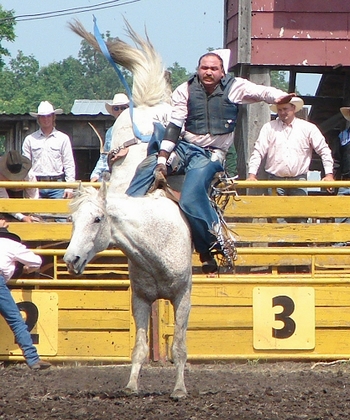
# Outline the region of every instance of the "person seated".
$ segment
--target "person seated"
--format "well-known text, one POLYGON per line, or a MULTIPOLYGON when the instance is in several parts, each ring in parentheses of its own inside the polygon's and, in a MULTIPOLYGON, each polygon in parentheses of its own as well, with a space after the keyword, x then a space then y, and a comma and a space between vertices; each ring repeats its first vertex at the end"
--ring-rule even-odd
MULTIPOLYGON (((0 181, 22 181, 35 182, 37 181, 35 176, 31 170, 32 165, 30 160, 15 150, 11 150, 0 157, 0 181)), ((39 192, 38 188, 17 189, 7 188, 0 188, 0 198, 24 198, 39 199, 39 192)), ((16 219, 23 222, 38 222, 39 220, 37 217, 20 213, 10 213, 16 219)))

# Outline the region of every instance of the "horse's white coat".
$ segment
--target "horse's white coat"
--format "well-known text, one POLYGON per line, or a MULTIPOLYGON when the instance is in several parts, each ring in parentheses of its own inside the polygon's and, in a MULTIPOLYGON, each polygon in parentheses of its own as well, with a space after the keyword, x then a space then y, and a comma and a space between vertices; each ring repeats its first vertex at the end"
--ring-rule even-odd
POLYGON ((135 344, 132 356, 132 365, 130 377, 125 390, 129 393, 137 393, 139 372, 148 354, 147 334, 152 302, 158 299, 167 299, 173 304, 175 315, 175 327, 172 354, 176 369, 176 383, 171 396, 175 399, 185 397, 187 393, 184 381, 184 369, 187 357, 186 344, 186 333, 190 308, 190 302, 192 271, 192 244, 189 228, 178 206, 158 191, 146 197, 132 198, 125 195, 106 195, 105 183, 98 192, 91 187, 85 188, 81 186, 76 197, 72 202, 73 215, 72 213, 73 229, 72 237, 63 259, 72 273, 81 274, 87 264, 96 253, 106 248, 111 240, 129 258, 129 271, 132 293, 132 310, 137 330, 135 344))
MULTIPOLYGON (((128 148, 128 154, 114 163, 112 167, 110 182, 110 193, 124 193, 129 185, 131 180, 134 175, 137 165, 146 157, 147 151, 148 143, 144 143, 139 140, 137 144, 133 145, 128 148)), ((153 122, 161 122, 165 124, 170 119, 171 107, 168 103, 162 103, 151 107, 145 106, 140 106, 134 109, 133 115, 133 119, 141 134, 146 135, 152 134, 154 129, 153 122)), ((129 111, 127 108, 119 117, 115 122, 113 127, 111 149, 115 149, 134 137, 129 111)))
MULTIPOLYGON (((133 120, 142 135, 148 135, 153 133, 153 122, 160 122, 166 125, 169 121, 171 110, 171 84, 163 66, 161 57, 155 50, 148 37, 142 38, 133 30, 126 20, 126 33, 136 46, 132 46, 118 38, 109 39, 107 45, 110 55, 115 62, 129 70, 133 74, 132 97, 134 105, 133 120)), ((128 154, 113 165, 110 183, 110 192, 124 193, 128 186, 135 172, 137 165, 146 157, 147 145, 140 142, 130 147, 128 154)), ((114 123, 111 146, 112 149, 122 146, 125 142, 135 137, 132 127, 129 110, 125 110, 114 123)), ((86 40, 95 50, 100 51, 98 43, 94 36, 86 30, 78 20, 68 25, 74 32, 86 40)))
MULTIPOLYGON (((160 298, 167 299, 173 304, 175 313, 175 329, 172 350, 173 359, 176 367, 176 383, 171 396, 176 399, 186 396, 186 390, 184 382, 184 369, 187 357, 186 344, 186 333, 190 307, 190 302, 192 271, 192 244, 189 228, 178 206, 158 192, 146 197, 138 198, 130 198, 124 194, 135 172, 136 167, 146 156, 148 144, 139 141, 138 144, 130 146, 127 155, 113 163, 107 197, 105 183, 98 193, 93 189, 80 188, 73 202, 73 231, 71 240, 64 257, 70 271, 76 274, 82 273, 86 265, 96 253, 107 248, 111 241, 125 253, 129 260, 129 270, 132 292, 132 310, 137 329, 130 378, 126 388, 127 393, 138 393, 138 379, 141 366, 148 354, 147 334, 152 302, 160 298)), ((123 66, 133 73, 133 84, 132 93, 135 106, 132 119, 142 135, 152 134, 154 129, 153 122, 160 122, 166 125, 169 120, 171 111, 171 89, 160 58, 150 42, 139 37, 126 22, 128 35, 134 42, 137 48, 133 47, 118 39, 108 41, 108 48, 114 61, 123 66)), ((114 123, 111 148, 115 149, 134 137, 129 110, 125 110, 114 123)), ((97 41, 80 23, 70 24, 71 29, 83 38, 97 50, 100 50, 97 41)))

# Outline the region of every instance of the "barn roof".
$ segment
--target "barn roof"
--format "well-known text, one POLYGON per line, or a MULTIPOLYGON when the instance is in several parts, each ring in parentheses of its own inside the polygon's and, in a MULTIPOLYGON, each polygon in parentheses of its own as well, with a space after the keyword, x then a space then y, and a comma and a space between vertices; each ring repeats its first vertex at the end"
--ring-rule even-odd
POLYGON ((99 114, 110 115, 106 109, 105 107, 105 103, 107 102, 111 103, 113 101, 111 100, 92 100, 82 99, 79 99, 75 100, 71 110, 72 115, 97 115, 99 114))

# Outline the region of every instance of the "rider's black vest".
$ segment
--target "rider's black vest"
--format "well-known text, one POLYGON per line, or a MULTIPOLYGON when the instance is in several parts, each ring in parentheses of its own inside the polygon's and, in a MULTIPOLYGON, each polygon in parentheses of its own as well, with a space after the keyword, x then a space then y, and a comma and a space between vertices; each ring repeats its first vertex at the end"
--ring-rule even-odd
POLYGON ((237 105, 229 101, 228 96, 231 87, 235 80, 231 75, 226 75, 220 82, 212 94, 208 95, 198 79, 198 75, 194 75, 188 82, 188 86, 189 96, 187 105, 188 113, 185 125, 185 130, 195 134, 205 134, 209 133, 213 135, 227 134, 233 132, 236 124, 238 109, 237 105))

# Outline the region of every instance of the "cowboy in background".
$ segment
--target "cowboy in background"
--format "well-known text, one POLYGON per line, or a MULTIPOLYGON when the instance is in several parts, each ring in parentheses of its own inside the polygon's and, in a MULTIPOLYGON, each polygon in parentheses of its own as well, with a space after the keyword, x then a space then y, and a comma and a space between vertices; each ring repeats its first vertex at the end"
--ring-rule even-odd
POLYGON ((21 242, 20 237, 15 234, 8 231, 8 223, 4 220, 0 218, 0 247, 1 251, 0 256, 0 313, 3 317, 11 329, 15 337, 16 342, 21 349, 28 365, 33 370, 41 370, 49 368, 51 364, 41 360, 34 345, 26 324, 16 304, 6 283, 13 277, 17 278, 23 273, 27 274, 38 270, 42 263, 41 257, 29 250, 21 242))
MULTIPOLYGON (((337 154, 335 154, 335 171, 340 179, 350 181, 350 126, 348 122, 347 125, 348 127, 344 130, 340 132, 339 137, 339 149, 337 154)), ((350 121, 350 107, 341 107, 340 111, 345 119, 346 121, 350 121)), ((337 195, 350 195, 350 186, 345 186, 338 189, 337 195)), ((341 223, 350 223, 350 218, 336 218, 334 222, 341 223)))
MULTIPOLYGON (((32 165, 30 160, 24 156, 22 156, 18 151, 12 150, 0 157, 0 181, 22 181, 35 182, 37 181, 35 176, 31 170, 32 165)), ((39 199, 39 192, 38 188, 19 189, 5 188, 0 188, 0 198, 22 198, 39 199)), ((21 213, 10 213, 16 219, 23 222, 38 222, 39 218, 29 215, 25 215, 21 213)))
MULTIPOLYGON (((315 124, 296 117, 295 114, 303 108, 304 104, 303 99, 294 96, 288 103, 282 104, 273 104, 269 106, 273 112, 278 114, 278 118, 264 124, 255 143, 249 162, 248 176, 247 180, 257 181, 257 172, 264 158, 266 157, 265 170, 267 172, 269 180, 300 181, 307 180, 307 175, 311 162, 313 150, 321 157, 325 174, 324 181, 333 181, 333 160, 331 151, 324 137, 315 124)), ((285 196, 304 196, 308 194, 305 188, 282 188, 277 188, 277 194, 285 196)))
MULTIPOLYGON (((66 182, 75 182, 75 164, 70 140, 68 136, 55 128, 56 115, 64 113, 62 109, 54 109, 52 104, 47 101, 42 101, 39 105, 38 112, 30 112, 30 115, 37 118, 40 129, 25 138, 22 149, 23 155, 32 161, 32 170, 38 181, 51 182, 49 181, 60 182, 66 180, 66 182)), ((73 194, 72 189, 39 189, 40 198, 49 198, 53 199, 68 198, 72 198, 73 194)))
MULTIPOLYGON (((90 176, 90 182, 102 182, 103 179, 109 178, 110 173, 109 168, 107 157, 111 147, 113 124, 106 132, 104 145, 103 152, 100 157, 95 166, 95 167, 90 176)), ((112 103, 106 103, 105 107, 109 114, 113 116, 116 120, 123 111, 129 107, 129 99, 124 93, 118 93, 114 95, 112 103)))

